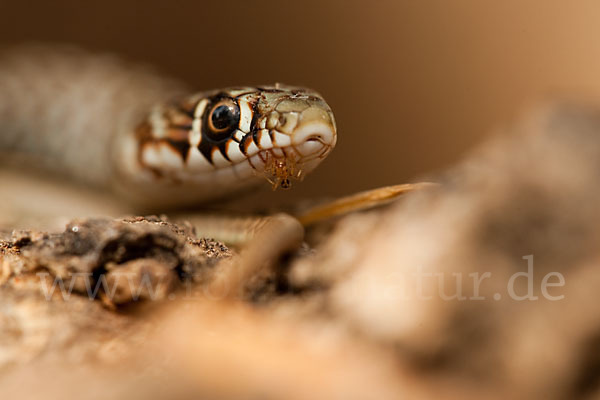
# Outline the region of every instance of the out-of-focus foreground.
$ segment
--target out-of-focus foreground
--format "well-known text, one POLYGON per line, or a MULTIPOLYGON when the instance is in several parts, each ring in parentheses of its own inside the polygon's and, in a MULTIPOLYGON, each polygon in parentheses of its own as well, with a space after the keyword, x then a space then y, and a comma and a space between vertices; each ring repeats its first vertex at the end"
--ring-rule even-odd
MULTIPOLYGON (((26 233, 7 235, 2 243, 0 351, 2 397, 87 398, 171 398, 175 396, 233 399, 264 397, 273 399, 504 398, 586 399, 599 397, 598 361, 600 322, 598 311, 600 211, 597 205, 600 174, 600 110, 593 106, 557 104, 533 113, 508 133, 490 141, 453 168, 436 177, 441 186, 411 195, 385 209, 343 218, 312 254, 299 254, 289 267, 272 269, 248 282, 246 302, 218 301, 219 294, 205 289, 215 273, 215 258, 232 256, 217 244, 189 239, 186 229, 155 220, 132 219, 124 222, 76 221, 61 236, 26 233), (156 294, 143 290, 136 306, 126 305, 132 293, 117 289, 115 301, 107 301, 104 286, 94 302, 81 295, 85 287, 74 272, 87 272, 94 281, 104 275, 108 284, 117 284, 114 272, 123 267, 138 279, 145 273, 163 278, 156 294), (48 302, 42 289, 59 276, 75 289, 69 300, 63 300, 59 288, 48 302)), ((129 280, 129 287, 143 287, 143 281, 129 280)))

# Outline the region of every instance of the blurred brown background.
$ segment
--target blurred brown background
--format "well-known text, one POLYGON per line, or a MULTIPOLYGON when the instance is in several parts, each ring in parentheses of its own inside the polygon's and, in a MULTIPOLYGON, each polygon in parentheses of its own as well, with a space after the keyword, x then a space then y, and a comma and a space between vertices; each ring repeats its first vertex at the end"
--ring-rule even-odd
POLYGON ((496 129, 509 123, 525 106, 545 97, 572 93, 600 94, 600 1, 503 0, 353 1, 242 1, 180 1, 158 0, 136 1, 88 1, 66 0, 7 2, 0 3, 0 46, 33 41, 75 43, 91 49, 120 53, 131 59, 149 63, 202 89, 233 85, 278 82, 314 87, 324 95, 336 113, 339 131, 339 146, 317 172, 291 192, 276 194, 282 199, 288 196, 336 195, 387 184, 402 183, 450 164, 496 129))

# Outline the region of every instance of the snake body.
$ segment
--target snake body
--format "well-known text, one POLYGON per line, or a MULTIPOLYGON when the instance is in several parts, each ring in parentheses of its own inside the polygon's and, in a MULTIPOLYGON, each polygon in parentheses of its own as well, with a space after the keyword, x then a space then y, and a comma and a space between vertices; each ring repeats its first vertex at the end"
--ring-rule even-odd
POLYGON ((0 142, 3 164, 46 171, 116 194, 126 201, 148 207, 167 207, 196 204, 230 194, 268 178, 274 186, 289 187, 291 178, 301 178, 317 166, 336 144, 336 127, 331 109, 319 94, 307 89, 280 85, 232 88, 195 93, 173 79, 161 76, 146 68, 128 64, 112 56, 92 54, 69 48, 29 47, 6 53, 0 57, 0 142))

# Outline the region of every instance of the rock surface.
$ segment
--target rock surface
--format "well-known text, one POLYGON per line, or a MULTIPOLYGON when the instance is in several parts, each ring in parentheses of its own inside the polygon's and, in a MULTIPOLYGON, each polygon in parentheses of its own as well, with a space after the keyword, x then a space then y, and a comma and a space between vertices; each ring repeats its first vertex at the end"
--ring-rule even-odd
POLYGON ((87 398, 157 399, 179 397, 234 399, 261 398, 284 399, 432 399, 436 398, 477 399, 591 399, 600 397, 600 319, 598 311, 600 275, 597 265, 600 258, 600 111, 590 106, 559 104, 533 114, 506 134, 483 146, 460 164, 435 178, 440 187, 410 195, 391 206, 340 219, 331 232, 315 229, 319 245, 277 265, 276 285, 257 303, 257 293, 264 293, 264 285, 242 301, 220 300, 203 291, 222 259, 237 256, 216 242, 194 239, 192 229, 156 218, 74 220, 60 235, 31 232, 4 233, 0 238, 0 393, 2 397, 87 398), (66 299, 58 289, 49 298, 42 288, 58 281, 74 292, 66 299), (88 291, 100 282, 99 289, 90 296, 88 291))

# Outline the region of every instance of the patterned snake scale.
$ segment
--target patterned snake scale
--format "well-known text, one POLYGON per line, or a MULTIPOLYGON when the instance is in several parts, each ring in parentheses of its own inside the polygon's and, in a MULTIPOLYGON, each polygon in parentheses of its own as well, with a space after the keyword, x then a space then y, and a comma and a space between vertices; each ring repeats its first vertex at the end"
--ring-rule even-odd
POLYGON ((192 205, 229 195, 241 189, 268 179, 274 187, 289 187, 291 178, 299 179, 312 170, 327 156, 336 143, 336 127, 331 109, 319 94, 307 89, 279 85, 255 87, 238 87, 192 94, 185 86, 172 79, 163 77, 143 67, 130 65, 112 56, 92 54, 72 48, 30 47, 5 52, 0 58, 0 164, 57 175, 116 194, 131 204, 153 207, 192 205))

